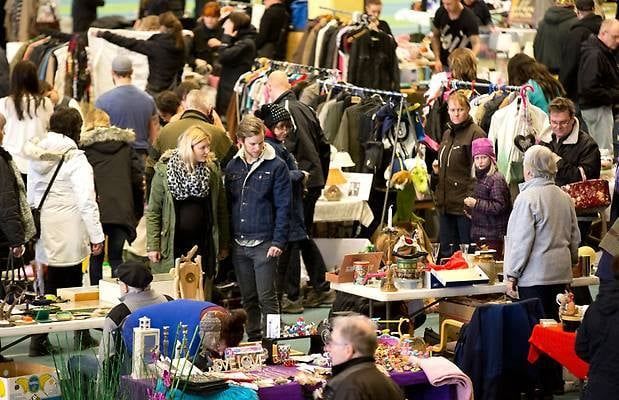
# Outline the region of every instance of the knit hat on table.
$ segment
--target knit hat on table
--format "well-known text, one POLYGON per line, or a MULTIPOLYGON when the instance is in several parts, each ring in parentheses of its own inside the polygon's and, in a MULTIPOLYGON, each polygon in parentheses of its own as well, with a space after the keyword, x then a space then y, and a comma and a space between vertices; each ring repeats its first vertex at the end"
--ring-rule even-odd
POLYGON ((290 123, 292 120, 290 113, 283 106, 273 103, 263 105, 260 109, 255 111, 255 116, 263 120, 266 127, 271 130, 280 122, 284 121, 290 123))
POLYGON ((479 138, 472 141, 472 156, 474 157, 478 155, 485 155, 491 158, 496 163, 496 157, 493 144, 491 140, 487 138, 479 138))
POLYGON ((149 268, 141 262, 126 262, 119 265, 117 269, 117 276, 120 281, 132 287, 142 289, 146 288, 153 281, 153 276, 149 268))

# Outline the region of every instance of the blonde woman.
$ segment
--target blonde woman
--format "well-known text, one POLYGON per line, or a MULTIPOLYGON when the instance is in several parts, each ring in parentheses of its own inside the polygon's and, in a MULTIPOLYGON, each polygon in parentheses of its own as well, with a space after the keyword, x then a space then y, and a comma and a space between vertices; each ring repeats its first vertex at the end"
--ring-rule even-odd
MULTIPOLYGON (((102 226, 107 239, 107 251, 108 259, 112 269, 112 276, 116 277, 116 269, 123 261, 123 248, 125 241, 132 242, 136 239, 136 227, 144 212, 143 168, 141 160, 137 153, 132 146, 135 141, 135 133, 131 130, 111 126, 109 115, 101 109, 95 108, 87 112, 84 124, 85 131, 80 136, 80 145, 93 169, 102 226)), ((102 266, 104 259, 104 253, 90 256, 89 275, 91 284, 97 285, 102 276, 102 266)))
POLYGON ((177 148, 164 153, 155 166, 155 173, 152 183, 147 215, 147 250, 154 272, 168 272, 174 265, 174 259, 188 252, 194 245, 198 245, 198 254, 202 255, 202 262, 207 279, 214 277, 216 260, 227 256, 229 234, 228 213, 222 181, 221 172, 210 150, 211 136, 203 127, 195 126, 188 129, 179 139, 177 148))

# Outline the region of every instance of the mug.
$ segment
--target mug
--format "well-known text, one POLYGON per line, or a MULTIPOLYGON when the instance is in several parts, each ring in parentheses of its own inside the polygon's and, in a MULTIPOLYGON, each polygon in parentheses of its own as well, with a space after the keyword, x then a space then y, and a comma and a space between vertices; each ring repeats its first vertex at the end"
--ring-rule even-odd
POLYGON ((556 303, 557 305, 561 305, 568 302, 569 301, 568 296, 566 293, 558 293, 556 296, 556 303))

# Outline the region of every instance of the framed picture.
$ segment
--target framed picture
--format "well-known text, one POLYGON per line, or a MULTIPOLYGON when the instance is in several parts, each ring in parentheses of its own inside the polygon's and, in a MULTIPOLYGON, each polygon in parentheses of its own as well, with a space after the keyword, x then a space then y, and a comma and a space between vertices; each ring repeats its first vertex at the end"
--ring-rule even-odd
POLYGON ((367 201, 369 198, 372 185, 373 178, 373 174, 359 173, 351 173, 345 172, 343 173, 347 180, 345 194, 350 198, 367 201))

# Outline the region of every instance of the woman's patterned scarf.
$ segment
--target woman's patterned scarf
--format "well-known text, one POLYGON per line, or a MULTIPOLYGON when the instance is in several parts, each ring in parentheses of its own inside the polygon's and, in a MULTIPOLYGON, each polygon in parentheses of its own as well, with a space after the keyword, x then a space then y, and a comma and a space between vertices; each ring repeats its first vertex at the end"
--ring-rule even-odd
POLYGON ((183 200, 189 197, 206 197, 209 192, 209 187, 210 171, 206 163, 200 162, 195 165, 193 172, 190 172, 186 164, 181 159, 179 151, 175 150, 169 160, 167 167, 167 174, 168 186, 174 200, 183 200))

